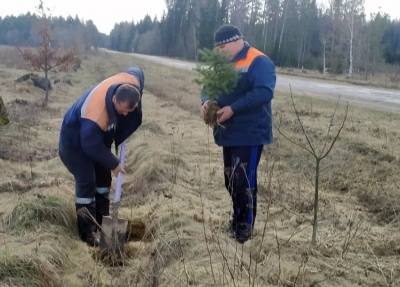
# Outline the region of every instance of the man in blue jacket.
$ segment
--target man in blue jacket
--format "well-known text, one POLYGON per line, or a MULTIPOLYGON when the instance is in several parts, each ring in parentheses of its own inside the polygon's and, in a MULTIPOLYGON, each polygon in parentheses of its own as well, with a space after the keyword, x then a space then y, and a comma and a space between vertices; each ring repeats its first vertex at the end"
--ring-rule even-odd
MULTIPOLYGON (((112 153, 111 148, 113 141, 116 148, 132 134, 142 124, 142 112, 141 101, 144 85, 144 74, 140 68, 132 67, 108 78, 88 90, 67 110, 62 123, 59 140, 59 154, 60 158, 75 180, 75 200, 76 210, 86 207, 100 226, 102 222, 102 216, 109 216, 109 195, 112 178, 111 171, 116 178, 119 172, 126 173, 119 163, 118 158, 112 153)), ((98 246, 99 243, 95 236, 96 224, 88 218, 78 215, 77 221, 79 237, 90 246, 98 246)))
MULTIPOLYGON (((233 209, 233 216, 230 226, 231 235, 241 244, 251 238, 257 209, 257 169, 264 145, 271 144, 273 140, 271 112, 271 102, 274 96, 274 91, 276 83, 276 76, 274 64, 265 54, 252 47, 245 41, 239 29, 232 25, 224 25, 217 30, 214 37, 216 48, 226 53, 240 75, 236 88, 231 93, 218 96, 217 103, 220 109, 217 113, 219 125, 215 126, 213 131, 215 142, 218 146, 222 146, 223 152, 225 185, 232 199, 233 209)), ((201 110, 203 117, 208 108, 209 99, 203 89, 201 97, 202 105, 201 110)))

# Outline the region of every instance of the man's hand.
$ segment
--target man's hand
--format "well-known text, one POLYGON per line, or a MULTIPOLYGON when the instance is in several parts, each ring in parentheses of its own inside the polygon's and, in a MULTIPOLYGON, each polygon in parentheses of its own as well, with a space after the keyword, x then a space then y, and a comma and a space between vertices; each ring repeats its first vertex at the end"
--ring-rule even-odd
POLYGON ((226 106, 217 111, 218 123, 221 124, 228 120, 232 117, 234 113, 231 108, 230 106, 226 106))
POLYGON ((207 112, 209 105, 209 100, 208 100, 202 105, 201 110, 201 115, 204 119, 204 117, 207 112))
POLYGON ((115 177, 117 177, 120 172, 123 174, 127 173, 126 172, 122 167, 123 166, 119 165, 113 170, 112 171, 115 177))

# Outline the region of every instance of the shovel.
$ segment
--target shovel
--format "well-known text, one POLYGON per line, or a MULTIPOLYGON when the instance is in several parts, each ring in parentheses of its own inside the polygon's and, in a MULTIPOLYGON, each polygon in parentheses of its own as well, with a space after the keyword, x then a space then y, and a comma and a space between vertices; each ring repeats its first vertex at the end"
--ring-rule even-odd
MULTIPOLYGON (((126 234, 127 230, 128 220, 119 218, 118 215, 118 209, 120 205, 121 190, 122 178, 122 173, 118 173, 117 180, 116 189, 113 206, 112 205, 110 216, 102 216, 102 222, 100 240, 100 247, 102 251, 115 253, 119 253, 123 252, 126 239, 126 234)), ((121 150, 120 161, 122 168, 124 164, 125 152, 125 142, 123 142, 121 150)))

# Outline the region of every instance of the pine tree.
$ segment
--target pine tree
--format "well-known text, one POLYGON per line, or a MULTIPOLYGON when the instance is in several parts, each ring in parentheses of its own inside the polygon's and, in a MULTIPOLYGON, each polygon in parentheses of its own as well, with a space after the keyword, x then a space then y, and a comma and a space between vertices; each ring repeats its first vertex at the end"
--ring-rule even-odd
POLYGON ((216 113, 219 108, 216 103, 217 96, 228 94, 236 87, 238 79, 238 74, 235 70, 233 63, 229 63, 229 60, 226 54, 216 49, 211 50, 207 48, 198 51, 201 56, 201 58, 206 64, 199 64, 195 69, 199 74, 200 77, 194 80, 196 83, 203 86, 203 91, 209 98, 209 107, 204 119, 206 123, 212 127, 216 126, 218 122, 216 113))

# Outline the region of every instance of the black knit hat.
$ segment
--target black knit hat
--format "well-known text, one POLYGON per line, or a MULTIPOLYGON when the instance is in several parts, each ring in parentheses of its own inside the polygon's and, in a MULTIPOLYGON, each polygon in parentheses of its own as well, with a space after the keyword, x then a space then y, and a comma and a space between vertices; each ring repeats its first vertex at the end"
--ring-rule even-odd
POLYGON ((214 36, 214 42, 215 46, 232 42, 243 38, 242 34, 239 29, 239 28, 233 25, 223 25, 223 26, 219 28, 216 32, 214 36))

